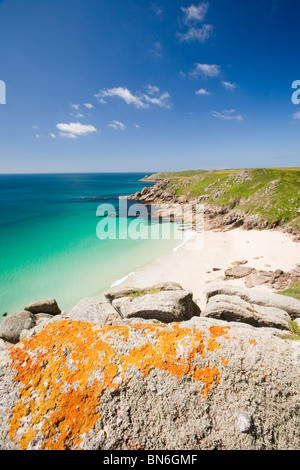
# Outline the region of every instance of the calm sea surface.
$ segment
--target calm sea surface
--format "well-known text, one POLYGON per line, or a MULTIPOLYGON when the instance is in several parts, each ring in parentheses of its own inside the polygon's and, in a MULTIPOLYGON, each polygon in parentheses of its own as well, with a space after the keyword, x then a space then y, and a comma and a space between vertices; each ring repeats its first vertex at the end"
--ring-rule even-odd
MULTIPOLYGON (((100 298, 102 293, 118 280, 164 254, 181 242, 174 239, 112 239, 100 240, 96 234, 97 225, 101 219, 96 215, 97 207, 103 203, 109 203, 118 208, 119 203, 118 196, 130 194, 152 184, 138 181, 146 174, 64 174, 32 175, 0 175, 0 315, 22 310, 26 304, 40 299, 52 297, 56 298, 61 309, 68 310, 84 297, 100 298)), ((116 223, 122 220, 117 218, 116 223)), ((130 219, 125 223, 130 224, 130 219)))

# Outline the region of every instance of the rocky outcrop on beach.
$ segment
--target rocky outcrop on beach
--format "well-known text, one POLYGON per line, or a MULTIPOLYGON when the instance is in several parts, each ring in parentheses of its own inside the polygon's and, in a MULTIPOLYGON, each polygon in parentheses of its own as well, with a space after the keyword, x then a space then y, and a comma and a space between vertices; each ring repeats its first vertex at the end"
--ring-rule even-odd
POLYGON ((240 260, 242 261, 233 262, 231 266, 224 271, 224 280, 244 279, 244 286, 250 289, 263 285, 270 288, 274 291, 282 291, 289 288, 293 284, 300 282, 300 264, 298 264, 289 272, 280 269, 272 270, 262 270, 246 265, 249 262, 246 260, 240 260))
POLYGON ((264 285, 269 287, 276 291, 281 291, 289 288, 291 284, 298 283, 300 282, 300 265, 296 265, 295 268, 288 272, 278 269, 273 271, 261 270, 253 270, 251 274, 245 279, 245 287, 250 288, 255 287, 260 285, 264 285))
POLYGON ((245 289, 238 286, 234 286, 225 284, 219 284, 208 288, 205 293, 207 304, 216 296, 238 297, 252 305, 260 306, 270 308, 279 309, 285 312, 293 319, 300 318, 300 301, 294 298, 267 291, 261 291, 249 289, 245 289))
POLYGON ((20 339, 20 335, 23 330, 27 330, 31 329, 36 325, 36 321, 35 317, 31 312, 25 311, 22 311, 11 314, 3 320, 0 326, 0 338, 9 344, 13 344, 17 343, 20 339))
POLYGON ((137 450, 191 450, 266 450, 297 450, 300 445, 299 387, 300 383, 300 342, 291 340, 289 325, 292 320, 300 319, 300 301, 277 294, 223 284, 212 286, 205 292, 206 306, 202 313, 191 295, 178 284, 169 281, 144 288, 112 289, 106 293, 107 300, 116 307, 114 314, 106 314, 102 305, 92 299, 83 299, 70 312, 33 318, 36 314, 24 310, 27 320, 15 323, 18 332, 9 349, 0 346, 0 449, 137 450))
POLYGON ((106 297, 110 300, 115 310, 120 314, 122 318, 133 318, 154 319, 166 323, 189 320, 194 316, 199 316, 201 312, 199 307, 193 300, 193 293, 185 290, 176 283, 160 283, 145 289, 136 289, 124 290, 112 292, 110 291, 106 293, 106 297))
POLYGON ((33 303, 24 307, 24 310, 19 312, 13 313, 4 318, 0 326, 0 341, 2 341, 2 347, 7 347, 20 341, 24 336, 25 332, 31 331, 41 323, 46 325, 47 324, 62 313, 55 299, 44 299, 33 303))
POLYGON ((85 298, 76 304, 76 306, 69 312, 64 312, 62 316, 64 320, 65 319, 77 321, 81 321, 86 322, 98 324, 105 324, 107 318, 107 314, 105 310, 101 304, 93 299, 89 298, 85 298))
POLYGON ((244 300, 243 292, 240 292, 239 295, 217 294, 211 295, 205 309, 202 313, 202 316, 229 321, 246 323, 256 327, 264 327, 277 328, 281 330, 289 330, 290 328, 291 317, 286 311, 281 308, 256 304, 253 300, 252 302, 244 300))
POLYGON ((24 310, 29 311, 35 314, 45 313, 53 315, 58 315, 62 312, 61 311, 55 299, 51 298, 52 299, 46 299, 35 302, 26 306, 25 306, 24 310))

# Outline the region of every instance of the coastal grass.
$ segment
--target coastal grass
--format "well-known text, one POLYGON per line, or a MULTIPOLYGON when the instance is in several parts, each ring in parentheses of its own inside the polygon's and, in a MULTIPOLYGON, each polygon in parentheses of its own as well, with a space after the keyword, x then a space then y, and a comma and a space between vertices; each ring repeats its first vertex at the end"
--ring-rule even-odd
MULTIPOLYGON (((277 292, 278 294, 287 296, 292 297, 298 300, 300 300, 300 282, 292 284, 288 289, 287 289, 283 291, 279 291, 277 292)), ((300 328, 296 322, 291 320, 290 325, 290 330, 292 334, 288 337, 286 338, 291 340, 300 341, 300 328)))
POLYGON ((291 321, 289 325, 290 326, 290 330, 291 334, 290 335, 285 337, 285 339, 287 339, 295 341, 300 341, 300 329, 298 325, 295 321, 291 321))
POLYGON ((283 291, 279 291, 278 294, 279 294, 295 298, 295 299, 300 300, 300 282, 292 284, 292 285, 287 289, 283 291))
POLYGON ((149 294, 156 294, 161 292, 165 290, 163 289, 158 288, 155 288, 151 289, 142 289, 126 293, 125 292, 123 296, 126 297, 138 297, 143 296, 149 294))
POLYGON ((195 170, 166 173, 159 173, 153 176, 156 181, 168 180, 167 190, 174 195, 183 195, 194 200, 200 196, 204 196, 208 203, 218 206, 231 206, 253 215, 259 215, 261 219, 272 225, 288 225, 300 231, 300 168, 255 168, 257 169, 217 170, 195 170))

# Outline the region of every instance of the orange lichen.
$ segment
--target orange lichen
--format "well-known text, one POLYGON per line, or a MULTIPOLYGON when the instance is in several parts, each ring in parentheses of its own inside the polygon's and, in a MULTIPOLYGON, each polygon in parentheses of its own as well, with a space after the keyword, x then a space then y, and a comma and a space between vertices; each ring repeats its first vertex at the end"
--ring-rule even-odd
POLYGON ((18 442, 21 449, 27 449, 34 438, 40 437, 41 449, 80 449, 83 435, 95 429, 96 423, 101 419, 98 408, 101 396, 105 390, 115 390, 119 385, 131 381, 133 369, 145 377, 154 369, 162 371, 179 380, 187 375, 202 386, 199 392, 206 400, 213 385, 218 386, 220 379, 220 373, 217 367, 208 367, 206 354, 221 348, 215 339, 223 336, 227 338, 228 328, 212 327, 209 330, 210 335, 206 342, 202 331, 181 327, 179 323, 175 323, 170 326, 151 324, 136 324, 128 326, 96 326, 89 323, 71 321, 67 320, 48 325, 42 332, 10 349, 10 354, 13 361, 11 367, 15 372, 15 380, 22 386, 19 390, 19 400, 15 403, 10 424, 10 437, 18 442), (134 347, 130 346, 130 335, 141 329, 141 342, 134 347), (25 416, 31 423, 31 431, 19 433, 25 416), (199 361, 203 365, 205 360, 207 367, 198 367, 199 361))
POLYGON ((228 360, 227 360, 222 356, 221 355, 221 360, 223 365, 227 365, 228 364, 228 360))
POLYGON ((257 345, 257 341, 254 339, 253 339, 249 341, 249 344, 257 346, 255 345, 257 345))
MULTIPOLYGON (((218 337, 227 335, 227 334, 230 329, 230 327, 223 327, 217 326, 213 326, 209 328, 209 329, 211 336, 215 338, 218 337)), ((228 340, 228 336, 226 336, 227 338, 228 340)))

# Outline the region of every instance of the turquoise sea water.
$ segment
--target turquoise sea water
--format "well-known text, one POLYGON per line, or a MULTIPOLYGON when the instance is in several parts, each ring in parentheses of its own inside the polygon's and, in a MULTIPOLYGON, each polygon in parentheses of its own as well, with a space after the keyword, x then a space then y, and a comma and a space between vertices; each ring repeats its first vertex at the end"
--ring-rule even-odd
MULTIPOLYGON (((3 314, 22 310, 26 304, 44 298, 55 297, 61 309, 68 310, 84 297, 101 298, 101 294, 115 282, 167 252, 180 243, 179 239, 111 239, 101 240, 96 236, 97 225, 101 219, 96 214, 98 206, 103 203, 108 203, 117 208, 119 203, 118 196, 131 194, 152 184, 138 181, 146 174, 113 174, 8 175, 0 175, 0 318, 3 314)), ((132 219, 126 219, 125 226, 131 223, 132 219)), ((119 224, 122 219, 116 218, 115 223, 119 224)))

